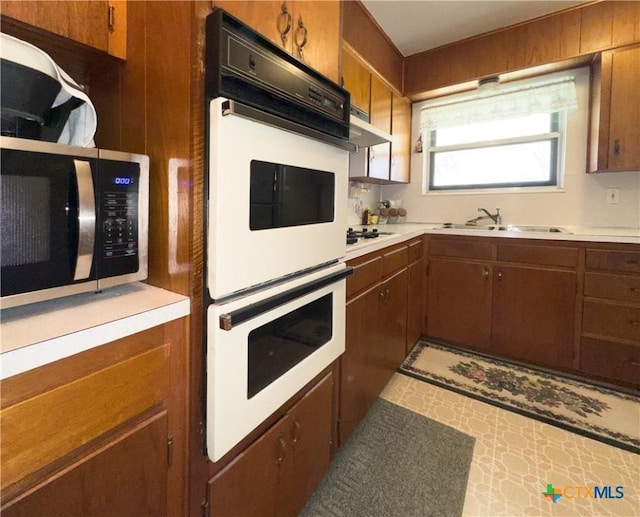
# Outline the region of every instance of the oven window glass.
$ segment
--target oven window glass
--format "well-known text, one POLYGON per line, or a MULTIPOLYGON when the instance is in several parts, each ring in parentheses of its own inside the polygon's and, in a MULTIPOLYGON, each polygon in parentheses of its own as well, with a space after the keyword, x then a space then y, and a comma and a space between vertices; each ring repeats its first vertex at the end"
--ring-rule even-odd
POLYGON ((334 173, 255 160, 252 160, 250 167, 250 230, 260 230, 330 222, 334 221, 335 187, 335 177, 334 173))
POLYGON ((331 340, 332 332, 333 295, 329 294, 283 316, 251 331, 248 338, 248 376, 247 399, 251 398, 303 360, 319 348, 331 340))

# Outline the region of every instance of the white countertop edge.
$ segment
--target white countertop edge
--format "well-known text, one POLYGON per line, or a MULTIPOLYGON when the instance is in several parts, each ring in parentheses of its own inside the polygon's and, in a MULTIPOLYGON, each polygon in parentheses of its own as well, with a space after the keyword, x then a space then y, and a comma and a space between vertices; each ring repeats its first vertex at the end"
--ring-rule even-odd
POLYGON ((4 379, 76 354, 111 342, 180 318, 190 314, 190 299, 186 297, 179 301, 113 321, 6 352, 0 355, 0 380, 4 379))
POLYGON ((631 229, 628 235, 622 230, 592 229, 572 227, 565 227, 570 233, 558 233, 512 232, 470 229, 442 229, 440 224, 426 223, 403 223, 396 225, 369 225, 370 229, 376 228, 381 232, 393 232, 393 235, 381 235, 374 239, 364 240, 352 245, 347 245, 345 256, 345 262, 393 245, 401 243, 424 234, 478 236, 511 239, 544 240, 586 242, 636 244, 640 244, 640 231, 631 229), (621 233, 616 236, 616 231, 621 233), (634 236, 633 232, 639 234, 634 236))

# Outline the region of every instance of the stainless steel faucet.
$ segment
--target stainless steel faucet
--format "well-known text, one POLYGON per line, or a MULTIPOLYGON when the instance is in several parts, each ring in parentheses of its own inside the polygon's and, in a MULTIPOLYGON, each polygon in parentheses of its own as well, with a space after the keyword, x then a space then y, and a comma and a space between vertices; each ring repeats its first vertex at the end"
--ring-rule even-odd
POLYGON ((502 218, 500 212, 500 208, 496 208, 496 214, 492 214, 484 208, 478 208, 478 212, 483 212, 487 215, 483 216, 479 216, 468 221, 468 223, 474 223, 484 219, 490 219, 497 225, 502 224, 502 218))

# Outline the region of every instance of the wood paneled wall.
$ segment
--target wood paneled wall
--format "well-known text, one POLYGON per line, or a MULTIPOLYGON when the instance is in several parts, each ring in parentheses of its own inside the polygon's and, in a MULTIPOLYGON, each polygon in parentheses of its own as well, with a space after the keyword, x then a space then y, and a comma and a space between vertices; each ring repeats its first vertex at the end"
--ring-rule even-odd
POLYGON ((607 1, 593 3, 544 17, 410 56, 405 59, 404 94, 416 100, 425 92, 482 78, 505 73, 574 59, 600 51, 640 41, 640 1, 607 1))
POLYGON ((353 48, 366 61, 393 87, 399 92, 403 92, 403 56, 391 42, 379 26, 358 0, 348 0, 343 3, 343 39, 349 43, 353 48))

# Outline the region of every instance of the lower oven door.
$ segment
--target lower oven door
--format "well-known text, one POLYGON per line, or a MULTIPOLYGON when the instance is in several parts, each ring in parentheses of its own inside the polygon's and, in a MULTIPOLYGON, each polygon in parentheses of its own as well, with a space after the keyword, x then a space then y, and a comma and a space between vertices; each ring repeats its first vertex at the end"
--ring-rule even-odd
POLYGON ((222 305, 211 305, 207 311, 207 446, 209 458, 214 462, 218 460, 345 351, 345 279, 352 271, 341 263, 283 284, 222 305))

